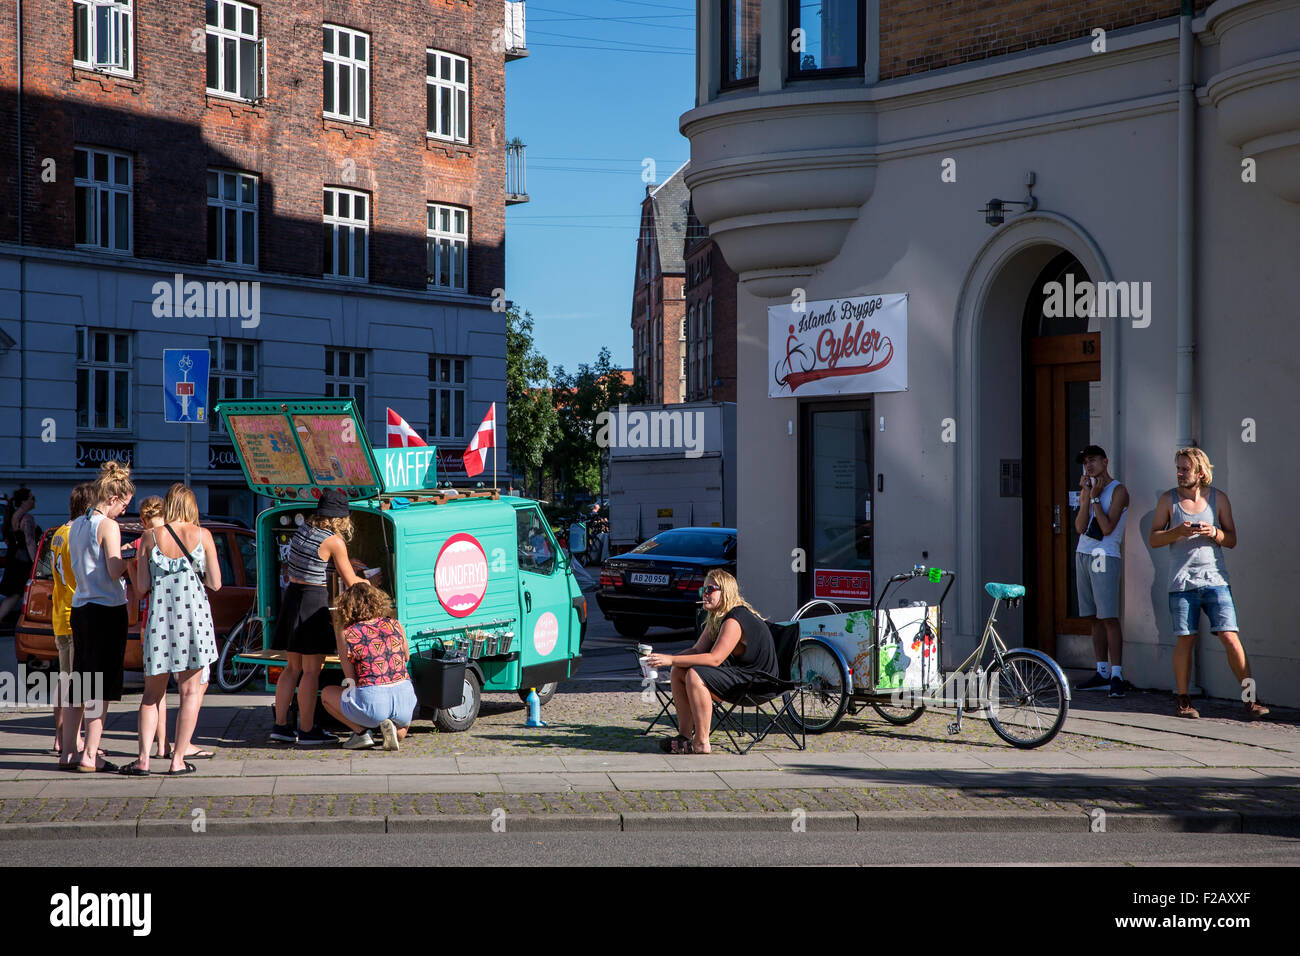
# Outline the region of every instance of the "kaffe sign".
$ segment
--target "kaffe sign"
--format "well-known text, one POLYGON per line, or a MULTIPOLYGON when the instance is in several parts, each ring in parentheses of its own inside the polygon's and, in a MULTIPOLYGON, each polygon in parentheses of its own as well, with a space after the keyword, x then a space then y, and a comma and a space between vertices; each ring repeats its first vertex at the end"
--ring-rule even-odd
POLYGON ((768 397, 794 397, 860 394, 906 390, 907 384, 907 294, 882 294, 868 296, 786 304, 769 308, 769 363, 772 369, 768 397))

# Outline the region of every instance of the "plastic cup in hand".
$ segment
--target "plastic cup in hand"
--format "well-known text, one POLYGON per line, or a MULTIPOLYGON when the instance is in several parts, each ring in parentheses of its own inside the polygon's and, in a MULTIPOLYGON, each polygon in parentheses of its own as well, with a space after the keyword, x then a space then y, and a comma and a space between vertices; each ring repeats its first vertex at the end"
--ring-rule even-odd
POLYGON ((638 657, 643 658, 647 657, 654 652, 652 645, 644 644, 637 644, 637 651, 638 657))

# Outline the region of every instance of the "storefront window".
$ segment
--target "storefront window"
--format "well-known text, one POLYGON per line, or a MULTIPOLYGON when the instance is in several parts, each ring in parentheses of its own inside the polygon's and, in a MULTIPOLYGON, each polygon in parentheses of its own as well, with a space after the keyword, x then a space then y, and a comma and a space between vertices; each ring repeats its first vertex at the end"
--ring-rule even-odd
POLYGON ((759 71, 761 0, 724 0, 722 7, 723 33, 722 68, 722 82, 724 87, 744 85, 757 82, 759 71))
POLYGON ((805 585, 801 589, 801 598, 824 597, 842 606, 869 605, 875 586, 869 575, 872 570, 872 470, 870 450, 870 400, 856 402, 805 405, 803 421, 804 451, 802 466, 807 492, 803 496, 802 536, 809 556, 805 585))

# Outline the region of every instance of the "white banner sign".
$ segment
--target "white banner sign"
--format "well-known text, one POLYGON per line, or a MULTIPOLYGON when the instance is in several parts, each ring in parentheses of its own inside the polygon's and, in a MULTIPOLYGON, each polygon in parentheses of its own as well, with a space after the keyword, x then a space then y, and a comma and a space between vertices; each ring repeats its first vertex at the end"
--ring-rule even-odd
POLYGON ((884 294, 769 307, 769 363, 773 370, 769 383, 769 397, 840 395, 906 390, 907 384, 907 294, 884 294))

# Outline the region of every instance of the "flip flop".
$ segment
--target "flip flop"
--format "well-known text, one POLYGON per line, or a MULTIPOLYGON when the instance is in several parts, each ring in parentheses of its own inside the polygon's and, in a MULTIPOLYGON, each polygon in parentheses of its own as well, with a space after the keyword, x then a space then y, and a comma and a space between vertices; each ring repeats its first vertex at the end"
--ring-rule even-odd
POLYGON ((87 768, 80 763, 76 764, 76 772, 85 773, 120 773, 121 771, 118 766, 104 759, 101 766, 94 768, 87 768))
MULTIPOLYGON (((187 755, 187 759, 209 759, 215 757, 215 752, 202 749, 198 751, 187 755)), ((169 748, 168 759, 172 757, 174 753, 174 748, 169 748)))
POLYGON ((187 762, 184 763, 184 768, 180 770, 168 770, 166 775, 173 776, 187 775, 196 773, 196 769, 194 765, 187 762))
POLYGON ((659 742, 659 747, 662 753, 681 753, 680 746, 690 740, 680 734, 672 738, 662 738, 659 742))
POLYGON ((133 762, 119 769, 119 773, 123 775, 132 776, 147 776, 151 775, 151 771, 141 768, 138 761, 133 762))

